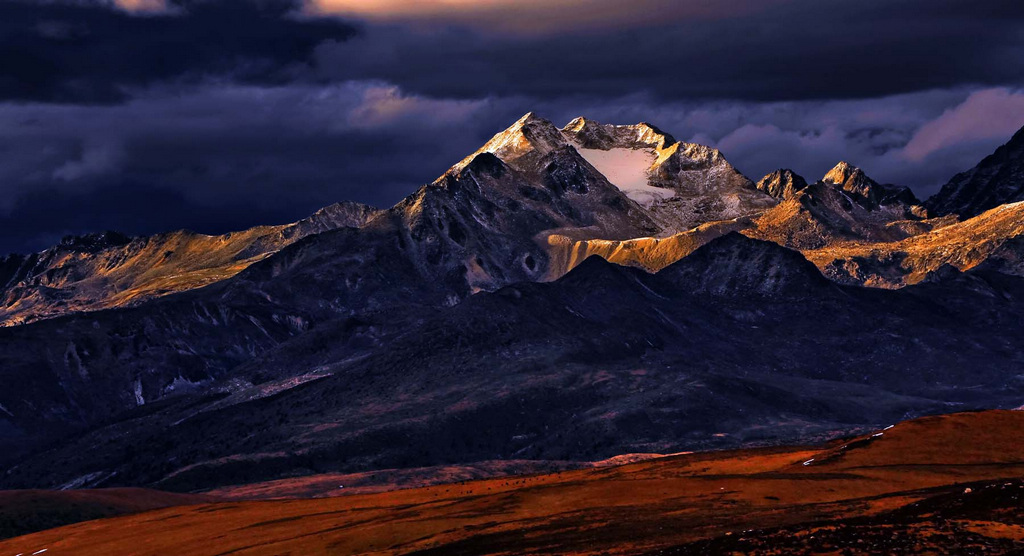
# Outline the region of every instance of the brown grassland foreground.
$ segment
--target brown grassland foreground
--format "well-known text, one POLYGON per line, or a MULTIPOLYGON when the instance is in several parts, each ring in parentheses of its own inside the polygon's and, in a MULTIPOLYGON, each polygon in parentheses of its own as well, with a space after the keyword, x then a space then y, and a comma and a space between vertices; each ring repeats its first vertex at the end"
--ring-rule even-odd
POLYGON ((173 507, 71 525, 0 542, 0 554, 30 554, 46 548, 48 555, 181 554, 520 554, 750 553, 895 554, 1007 554, 1024 549, 1024 481, 1024 443, 1018 441, 1024 428, 1024 411, 991 411, 922 418, 864 436, 833 441, 824 446, 750 449, 669 456, 618 466, 486 479, 369 494, 311 499, 228 501, 173 507))

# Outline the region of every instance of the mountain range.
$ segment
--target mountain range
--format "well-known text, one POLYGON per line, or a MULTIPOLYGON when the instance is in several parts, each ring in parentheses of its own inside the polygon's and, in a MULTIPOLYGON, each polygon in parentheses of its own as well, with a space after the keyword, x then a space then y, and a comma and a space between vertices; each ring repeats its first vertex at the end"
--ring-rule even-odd
POLYGON ((433 181, 387 210, 342 202, 298 222, 211 237, 184 231, 136 239, 112 232, 66 239, 50 250, 0 260, 0 364, 9 387, 0 392, 0 433, 4 488, 150 486, 186 492, 308 474, 465 463, 484 460, 587 461, 638 452, 676 452, 829 438, 924 414, 1021 405, 1024 393, 1018 335, 1024 316, 1022 133, 923 203, 907 188, 877 182, 844 161, 813 183, 783 168, 754 183, 736 170, 717 149, 679 141, 650 124, 606 125, 579 117, 562 128, 529 113, 433 181))

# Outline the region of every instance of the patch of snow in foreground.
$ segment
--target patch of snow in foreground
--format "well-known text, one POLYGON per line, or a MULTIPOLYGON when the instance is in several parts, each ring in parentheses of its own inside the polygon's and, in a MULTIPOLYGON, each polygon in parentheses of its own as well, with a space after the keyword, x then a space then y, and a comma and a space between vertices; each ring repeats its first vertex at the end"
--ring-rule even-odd
POLYGON ((654 202, 675 196, 675 191, 649 185, 648 171, 657 159, 657 154, 652 150, 617 148, 608 150, 576 148, 580 154, 615 186, 625 193, 627 197, 646 207, 651 206, 654 202))

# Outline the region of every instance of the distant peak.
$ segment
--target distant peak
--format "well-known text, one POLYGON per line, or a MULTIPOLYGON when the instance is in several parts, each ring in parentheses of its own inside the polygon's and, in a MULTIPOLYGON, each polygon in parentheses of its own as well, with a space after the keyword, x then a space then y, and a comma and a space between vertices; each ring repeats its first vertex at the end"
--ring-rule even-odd
POLYGON ((570 121, 562 130, 569 131, 578 131, 584 128, 590 121, 583 117, 579 116, 570 121))
POLYGON ((781 168, 771 173, 771 175, 777 175, 786 179, 794 179, 803 180, 803 178, 793 170, 786 168, 781 168))
POLYGON ((794 196, 798 192, 806 188, 808 184, 804 178, 796 173, 792 170, 784 168, 780 168, 764 176, 756 185, 757 189, 773 197, 781 199, 788 199, 794 196))
POLYGON ((863 170, 845 161, 841 161, 823 177, 822 181, 837 185, 844 185, 852 180, 860 182, 865 181, 874 184, 875 182, 866 176, 863 170))
POLYGON ((671 144, 677 142, 677 141, 674 137, 657 126, 651 123, 643 121, 635 125, 636 127, 649 130, 654 133, 665 137, 666 144, 671 144))
POLYGON ((343 200, 324 207, 316 211, 313 215, 327 213, 339 210, 354 210, 372 212, 376 212, 382 210, 377 207, 349 200, 343 200))
POLYGON ((556 134, 559 130, 553 123, 537 115, 533 112, 529 112, 490 140, 489 144, 500 138, 504 138, 519 137, 525 135, 533 135, 539 133, 546 135, 556 134))
POLYGON ((315 229, 327 230, 342 227, 361 227, 382 211, 375 207, 352 201, 342 201, 323 207, 310 216, 295 223, 298 227, 311 226, 315 229))

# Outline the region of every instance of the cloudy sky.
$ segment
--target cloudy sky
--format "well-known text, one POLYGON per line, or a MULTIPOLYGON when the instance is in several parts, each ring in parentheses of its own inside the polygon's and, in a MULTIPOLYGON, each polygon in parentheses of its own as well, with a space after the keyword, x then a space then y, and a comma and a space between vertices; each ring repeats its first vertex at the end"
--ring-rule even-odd
POLYGON ((714 145, 753 180, 780 166, 816 179, 843 158, 880 181, 908 185, 925 198, 956 172, 969 168, 1024 125, 1024 1, 1004 0, 417 0, 0 0, 0 253, 41 250, 66 234, 114 229, 138 235, 184 227, 209 233, 298 219, 327 204, 346 198, 387 207, 433 178, 529 110, 562 125, 579 114, 611 123, 652 122, 681 139, 714 145))

